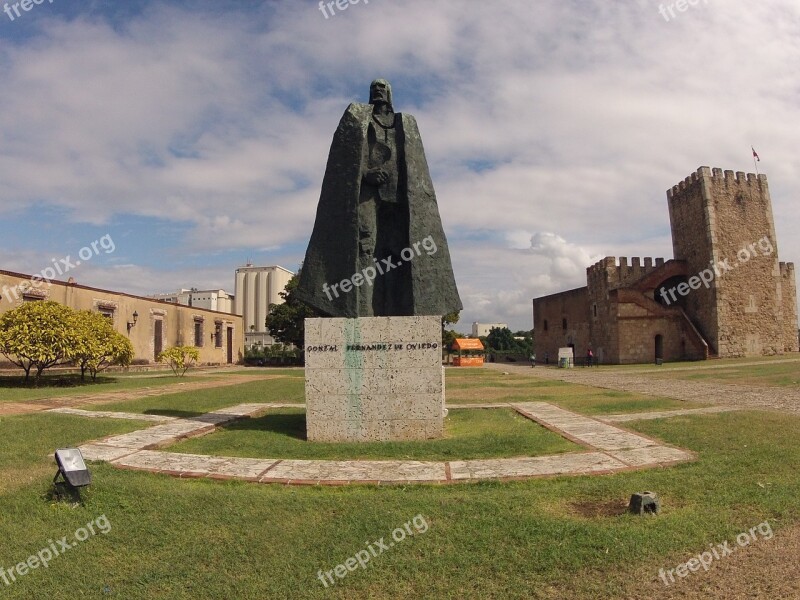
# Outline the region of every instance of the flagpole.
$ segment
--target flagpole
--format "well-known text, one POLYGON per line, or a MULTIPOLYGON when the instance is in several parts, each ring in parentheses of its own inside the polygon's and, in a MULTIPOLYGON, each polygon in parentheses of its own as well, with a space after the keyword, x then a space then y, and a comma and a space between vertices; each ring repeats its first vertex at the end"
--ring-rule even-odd
POLYGON ((754 165, 757 177, 759 176, 759 172, 757 164, 757 159, 760 160, 753 146, 751 144, 751 148, 753 156, 754 165))

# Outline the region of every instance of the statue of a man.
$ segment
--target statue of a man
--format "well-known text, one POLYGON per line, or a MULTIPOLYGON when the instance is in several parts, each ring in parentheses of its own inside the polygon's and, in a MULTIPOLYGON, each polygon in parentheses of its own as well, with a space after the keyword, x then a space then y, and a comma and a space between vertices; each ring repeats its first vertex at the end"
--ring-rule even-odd
POLYGON ((334 135, 322 187, 314 228, 302 268, 297 293, 300 298, 324 315, 334 317, 440 315, 460 310, 462 306, 453 275, 449 252, 417 124, 413 116, 394 112, 391 87, 387 81, 379 79, 371 83, 369 104, 353 103, 346 110, 334 135))

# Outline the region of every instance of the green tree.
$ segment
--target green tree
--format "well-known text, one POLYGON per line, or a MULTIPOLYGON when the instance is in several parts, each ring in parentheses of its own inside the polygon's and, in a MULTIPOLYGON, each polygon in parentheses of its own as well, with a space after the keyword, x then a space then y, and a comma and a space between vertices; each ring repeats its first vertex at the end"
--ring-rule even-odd
POLYGON ((167 362, 176 376, 184 376, 186 371, 199 360, 199 352, 198 348, 191 346, 175 346, 162 351, 156 358, 157 362, 167 362))
POLYGON ((442 316, 442 346, 449 354, 452 344, 459 334, 453 330, 447 330, 446 327, 449 324, 456 324, 460 318, 460 311, 455 311, 442 316))
POLYGON ((492 328, 487 337, 487 343, 489 348, 498 351, 512 351, 517 349, 517 345, 513 334, 509 328, 505 327, 503 328, 492 328))
POLYGON ((75 311, 54 301, 35 301, 24 303, 0 316, 0 353, 4 354, 11 362, 25 371, 25 382, 29 381, 31 370, 35 368, 35 380, 37 385, 44 370, 71 359, 76 343, 75 311))
POLYGON ((451 352, 452 346, 455 341, 459 336, 459 335, 456 331, 451 329, 443 331, 442 346, 448 354, 451 352))
POLYGON ((443 330, 447 324, 455 324, 459 321, 460 317, 460 311, 456 311, 447 314, 442 317, 442 324, 443 330))
POLYGON ((529 356, 533 354, 533 341, 532 330, 519 330, 521 331, 514 332, 515 342, 520 353, 529 356))
POLYGON ((320 316, 315 310, 296 297, 296 291, 299 281, 299 271, 288 282, 284 291, 279 294, 285 301, 280 304, 271 304, 268 313, 265 324, 271 336, 276 340, 284 344, 291 344, 299 348, 304 346, 304 319, 320 316))
POLYGON ((73 316, 76 328, 76 343, 72 353, 72 358, 81 370, 81 379, 85 380, 86 370, 90 373, 92 380, 96 379, 97 374, 109 366, 114 365, 128 366, 134 355, 134 348, 129 339, 115 330, 110 320, 99 313, 90 311, 79 311, 73 316))

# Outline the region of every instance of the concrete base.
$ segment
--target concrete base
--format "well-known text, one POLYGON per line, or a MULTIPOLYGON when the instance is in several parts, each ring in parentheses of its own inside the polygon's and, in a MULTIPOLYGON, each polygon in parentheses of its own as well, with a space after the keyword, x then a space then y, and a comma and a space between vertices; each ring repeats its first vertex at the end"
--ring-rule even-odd
POLYGON ((305 377, 307 438, 311 441, 338 442, 395 441, 433 439, 443 437, 444 387, 444 373, 441 361, 441 319, 437 316, 418 316, 414 317, 378 317, 305 319, 305 377))

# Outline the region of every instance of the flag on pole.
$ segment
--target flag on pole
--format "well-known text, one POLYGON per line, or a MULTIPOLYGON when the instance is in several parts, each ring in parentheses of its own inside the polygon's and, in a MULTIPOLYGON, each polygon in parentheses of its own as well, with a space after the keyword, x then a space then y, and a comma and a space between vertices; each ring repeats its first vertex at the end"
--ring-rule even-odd
POLYGON ((751 146, 752 151, 754 159, 760 162, 760 158, 759 156, 753 147, 751 146))

